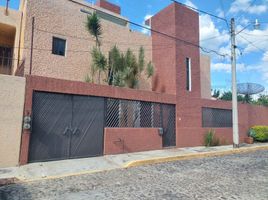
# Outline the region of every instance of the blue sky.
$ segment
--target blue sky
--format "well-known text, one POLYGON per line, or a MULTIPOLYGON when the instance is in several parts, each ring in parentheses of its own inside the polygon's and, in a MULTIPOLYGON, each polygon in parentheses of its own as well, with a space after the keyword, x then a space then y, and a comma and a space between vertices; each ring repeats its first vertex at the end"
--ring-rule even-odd
MULTIPOLYGON (((268 85, 268 0, 201 0, 180 0, 180 2, 185 3, 189 5, 227 19, 229 21, 233 16, 236 20, 236 29, 240 30, 244 28, 242 27, 249 26, 237 36, 237 46, 239 47, 237 63, 238 78, 238 82, 252 82, 259 83, 265 86, 267 91, 268 85), (254 30, 252 25, 248 25, 256 19, 258 19, 261 25, 259 30, 254 30)), ((213 49, 223 54, 230 54, 230 45, 227 25, 222 21, 204 14, 200 14, 200 36, 201 46, 209 49, 213 49)), ((121 6, 122 11, 122 15, 128 18, 132 21, 142 24, 146 17, 153 15, 171 3, 171 0, 109 0, 121 6)), ((212 86, 215 88, 229 89, 231 85, 230 61, 229 57, 223 58, 211 53, 212 63, 212 86)), ((15 9, 18 9, 19 0, 10 0, 10 6, 15 9)), ((4 5, 6 0, 0 0, 0 5, 4 5)), ((90 2, 95 2, 93 1, 87 0, 90 2)))

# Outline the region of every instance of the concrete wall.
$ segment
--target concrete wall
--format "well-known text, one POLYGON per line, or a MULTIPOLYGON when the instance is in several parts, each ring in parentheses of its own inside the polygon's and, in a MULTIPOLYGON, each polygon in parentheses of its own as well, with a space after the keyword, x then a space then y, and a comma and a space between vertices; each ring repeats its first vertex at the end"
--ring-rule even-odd
POLYGON ((200 78, 201 94, 201 98, 207 99, 211 99, 211 75, 210 71, 211 67, 210 68, 211 62, 210 57, 206 55, 202 55, 201 53, 200 58, 200 78))
MULTIPOLYGON (((81 0, 48 0, 44 1, 36 0, 27 0, 23 8, 25 18, 24 45, 23 57, 26 58, 25 69, 25 73, 29 75, 30 63, 30 56, 32 21, 33 15, 35 18, 35 27, 33 61, 32 75, 37 75, 70 80, 85 81, 85 76, 91 72, 91 56, 90 52, 95 45, 95 40, 88 32, 85 26, 87 14, 80 11, 83 9, 89 12, 93 12, 92 5, 81 0), (52 47, 52 36, 66 39, 67 45, 66 56, 53 55, 51 51, 52 47)), ((109 49, 115 45, 125 53, 129 47, 137 56, 140 46, 143 46, 145 50, 145 59, 147 62, 152 60, 151 51, 152 42, 151 37, 137 32, 131 31, 128 26, 122 26, 105 20, 101 20, 102 24, 103 34, 101 38, 102 50, 107 56, 109 49)), ((140 89, 151 90, 151 80, 146 78, 144 73, 141 78, 140 89)), ((125 18, 115 13, 96 7, 101 10, 114 16, 124 19, 125 18)), ((103 82, 107 75, 102 74, 102 84, 103 82)), ((97 80, 97 73, 95 77, 95 83, 97 80)))
POLYGON ((107 155, 125 153, 154 150, 162 149, 162 138, 159 134, 159 130, 156 128, 105 128, 104 137, 104 154, 107 155))
POLYGON ((20 148, 21 137, 21 133, 23 114, 24 103, 25 87, 25 78, 17 77, 12 76, 0 75, 0 97, 1 101, 0 102, 0 167, 5 167, 14 166, 18 165, 20 148))

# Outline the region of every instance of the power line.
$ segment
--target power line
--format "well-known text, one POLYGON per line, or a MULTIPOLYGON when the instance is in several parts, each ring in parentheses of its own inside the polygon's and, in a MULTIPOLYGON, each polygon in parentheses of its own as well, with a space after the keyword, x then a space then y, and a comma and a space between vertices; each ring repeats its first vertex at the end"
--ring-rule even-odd
MULTIPOLYGON (((199 13, 202 13, 213 17, 224 21, 225 22, 229 32, 230 27, 229 29, 229 26, 228 22, 226 18, 227 17, 223 18, 213 14, 206 11, 201 10, 188 5, 182 3, 175 0, 170 0, 170 1, 178 4, 193 10, 199 13)), ((225 12, 224 15, 225 17, 225 12)))
MULTIPOLYGON (((255 4, 257 0, 252 1, 254 2, 249 2, 249 5, 246 9, 246 11, 253 5, 255 4)), ((238 15, 238 19, 235 21, 237 21, 242 17, 242 13, 239 17, 238 15)))
POLYGON ((178 4, 191 9, 200 13, 206 14, 218 19, 222 20, 226 22, 227 22, 227 20, 223 18, 210 13, 206 11, 201 10, 188 5, 182 3, 175 0, 169 0, 171 1, 178 4))
POLYGON ((225 21, 226 19, 226 24, 229 32, 230 28, 230 27, 226 17, 224 4, 222 0, 220 0, 220 4, 222 8, 224 17, 225 21))
POLYGON ((218 38, 223 37, 225 36, 223 35, 217 35, 219 36, 215 36, 207 38, 200 40, 200 42, 205 41, 206 41, 218 38))
POLYGON ((259 35, 255 34, 252 34, 244 32, 242 33, 250 36, 268 36, 268 34, 257 34, 259 35))
MULTIPOLYGON (((220 56, 225 57, 226 55, 220 53, 215 50, 209 49, 205 49, 207 48, 202 47, 198 44, 193 43, 188 41, 186 41, 180 38, 175 37, 171 35, 164 33, 160 31, 156 30, 153 29, 129 20, 125 19, 124 20, 124 21, 135 26, 145 29, 150 31, 161 35, 177 41, 183 43, 187 45, 193 46, 199 48, 204 52, 209 53, 214 53, 220 56)), ((90 5, 86 6, 88 7, 95 11, 104 12, 92 6, 88 6, 90 5)), ((225 19, 215 16, 216 17, 225 21, 226 21, 225 19)), ((113 16, 116 18, 122 20, 122 19, 116 16, 113 16)), ((204 11, 203 11, 203 12, 207 13, 204 11)), ((175 0, 174 2, 176 2, 175 0)), ((207 14, 209 14, 208 12, 207 14)), ((210 15, 212 15, 211 13, 210 15)))
POLYGON ((253 46, 264 53, 265 53, 267 52, 262 49, 258 47, 252 42, 250 41, 246 38, 241 35, 237 35, 239 36, 246 41, 251 45, 253 46))

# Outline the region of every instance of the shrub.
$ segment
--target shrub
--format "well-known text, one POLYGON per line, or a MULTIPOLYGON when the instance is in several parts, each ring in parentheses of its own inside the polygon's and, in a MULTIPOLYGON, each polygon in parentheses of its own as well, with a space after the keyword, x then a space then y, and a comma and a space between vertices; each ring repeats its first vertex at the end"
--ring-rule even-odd
POLYGON ((215 146, 219 146, 220 144, 220 143, 219 139, 215 137, 215 132, 214 130, 210 130, 205 134, 204 141, 206 147, 215 146))
POLYGON ((268 126, 256 126, 252 127, 249 131, 249 135, 254 138, 255 141, 263 142, 267 142, 268 140, 268 126))

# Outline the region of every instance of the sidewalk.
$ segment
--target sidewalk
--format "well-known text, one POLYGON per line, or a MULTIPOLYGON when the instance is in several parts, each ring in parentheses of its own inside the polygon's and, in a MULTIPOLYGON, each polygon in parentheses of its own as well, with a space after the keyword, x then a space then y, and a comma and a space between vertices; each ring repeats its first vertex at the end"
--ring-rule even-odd
POLYGON ((227 146, 211 147, 208 148, 204 147, 180 148, 168 149, 144 152, 124 154, 90 158, 58 161, 28 164, 20 167, 4 168, 0 169, 0 186, 2 181, 3 182, 11 183, 19 181, 27 182, 45 179, 62 178, 62 177, 71 176, 94 173, 109 170, 126 168, 148 164, 190 159, 214 156, 219 156, 237 153, 249 152, 259 150, 268 150, 268 143, 259 144, 245 145, 238 149, 234 149, 231 145, 227 146))

